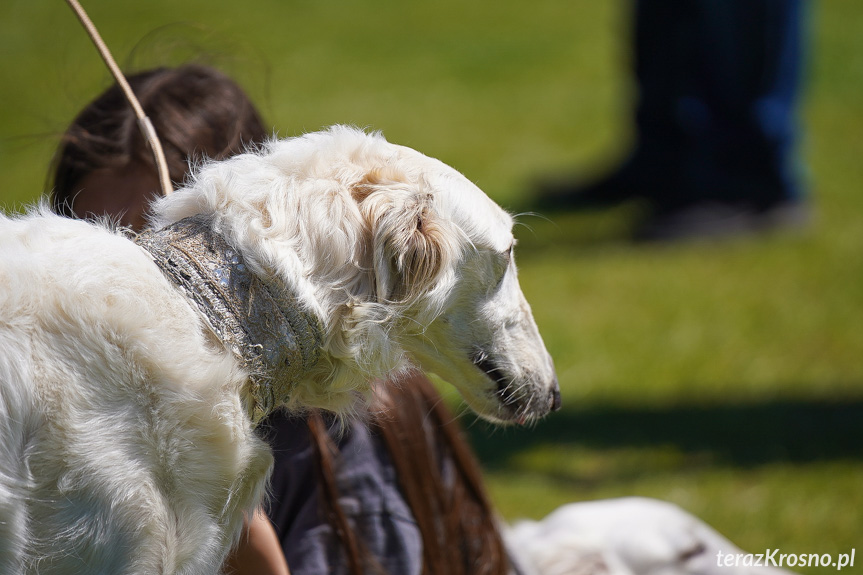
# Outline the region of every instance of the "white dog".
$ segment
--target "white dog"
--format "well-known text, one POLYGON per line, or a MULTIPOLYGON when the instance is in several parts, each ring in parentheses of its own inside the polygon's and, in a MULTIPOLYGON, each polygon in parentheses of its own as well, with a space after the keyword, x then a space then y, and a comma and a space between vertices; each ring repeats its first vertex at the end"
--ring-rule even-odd
POLYGON ((772 566, 770 558, 748 554, 701 520, 672 503, 644 497, 625 497, 613 499, 577 502, 563 505, 539 521, 523 520, 504 531, 509 548, 524 575, 793 575, 790 571, 772 566))
POLYGON ((123 231, 50 215, 43 209, 15 219, 0 218, 0 573, 162 573, 209 574, 216 573, 238 534, 243 514, 259 504, 272 458, 267 446, 253 434, 254 423, 279 404, 298 409, 314 405, 346 415, 368 391, 370 382, 418 365, 455 384, 471 407, 491 421, 523 423, 542 416, 561 404, 555 374, 516 278, 510 217, 460 174, 436 160, 353 129, 339 128, 266 145, 263 150, 202 167, 189 186, 157 202, 151 231, 131 240, 123 231))

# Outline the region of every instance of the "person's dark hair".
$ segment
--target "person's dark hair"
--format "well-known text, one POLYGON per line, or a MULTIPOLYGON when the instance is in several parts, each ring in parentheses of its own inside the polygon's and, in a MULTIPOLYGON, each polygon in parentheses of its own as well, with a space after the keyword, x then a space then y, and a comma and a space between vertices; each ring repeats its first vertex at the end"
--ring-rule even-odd
MULTIPOLYGON (((211 68, 192 64, 174 68, 159 68, 128 76, 128 82, 154 126, 162 144, 172 182, 183 182, 191 163, 204 158, 221 159, 241 152, 247 145, 264 141, 267 135, 257 111, 242 89, 227 76, 211 68)), ((134 164, 157 170, 148 146, 140 132, 134 111, 118 86, 114 84, 82 110, 63 136, 54 159, 49 184, 52 194, 52 209, 61 215, 74 216, 73 207, 74 195, 81 180, 94 171, 107 168, 121 168, 134 164)))
POLYGON ((423 574, 428 575, 503 575, 510 572, 508 556, 498 528, 497 518, 485 489, 481 469, 457 422, 428 378, 419 373, 402 385, 390 388, 381 401, 385 410, 375 419, 396 468, 400 486, 420 528, 423 544, 423 574))
MULTIPOLYGON (((370 426, 382 437, 393 463, 401 492, 413 514, 421 535, 423 550, 423 575, 504 575, 510 572, 510 563, 490 500, 485 490, 480 467, 456 420, 429 379, 421 373, 417 373, 399 385, 387 385, 376 399, 370 426)), ((327 427, 318 413, 311 413, 309 423, 319 462, 324 507, 343 546, 350 575, 364 575, 385 573, 366 552, 361 536, 352 531, 348 518, 338 505, 339 493, 334 480, 338 463, 338 449, 327 432, 327 427)))

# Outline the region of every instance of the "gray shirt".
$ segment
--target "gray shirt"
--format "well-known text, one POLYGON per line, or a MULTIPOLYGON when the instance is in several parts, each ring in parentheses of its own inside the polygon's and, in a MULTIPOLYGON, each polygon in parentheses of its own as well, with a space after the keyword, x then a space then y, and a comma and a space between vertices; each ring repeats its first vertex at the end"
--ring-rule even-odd
MULTIPOLYGON (((398 487, 396 473, 382 439, 360 422, 353 422, 342 436, 332 427, 329 434, 340 450, 335 469, 336 484, 339 492, 339 502, 354 530, 385 573, 396 575, 420 575, 422 568, 422 543, 420 533, 413 516, 398 487)), ((268 513, 276 528, 292 575, 339 575, 348 572, 345 552, 322 508, 322 492, 310 435, 305 419, 275 414, 262 425, 263 434, 273 447, 276 462, 271 484, 268 513)), ((373 566, 367 566, 363 571, 371 573, 380 572, 373 566)))

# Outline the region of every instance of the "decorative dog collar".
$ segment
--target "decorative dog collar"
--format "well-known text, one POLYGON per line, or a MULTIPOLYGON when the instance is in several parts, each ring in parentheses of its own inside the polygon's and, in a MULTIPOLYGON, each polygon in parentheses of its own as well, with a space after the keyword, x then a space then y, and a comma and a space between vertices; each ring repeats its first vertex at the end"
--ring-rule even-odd
POLYGON ((287 399, 292 387, 317 362, 323 341, 323 327, 315 315, 299 309, 297 300, 282 287, 262 279, 250 272, 239 253, 230 246, 221 235, 213 231, 209 221, 205 216, 193 216, 179 221, 160 230, 142 232, 134 241, 149 253, 159 268, 197 307, 206 325, 224 346, 233 353, 250 373, 253 403, 249 415, 255 424, 287 399))

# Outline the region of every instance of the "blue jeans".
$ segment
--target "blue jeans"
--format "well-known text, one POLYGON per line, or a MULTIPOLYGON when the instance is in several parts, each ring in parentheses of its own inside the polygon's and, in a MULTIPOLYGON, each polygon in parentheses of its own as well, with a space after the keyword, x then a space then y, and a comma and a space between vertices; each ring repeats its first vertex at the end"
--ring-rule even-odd
POLYGON ((803 58, 803 0, 635 0, 634 64, 638 93, 636 112, 636 148, 631 163, 646 176, 647 194, 661 206, 673 208, 705 201, 744 202, 760 209, 784 201, 799 199, 802 194, 801 165, 796 153, 799 128, 796 113, 800 99, 803 58))

